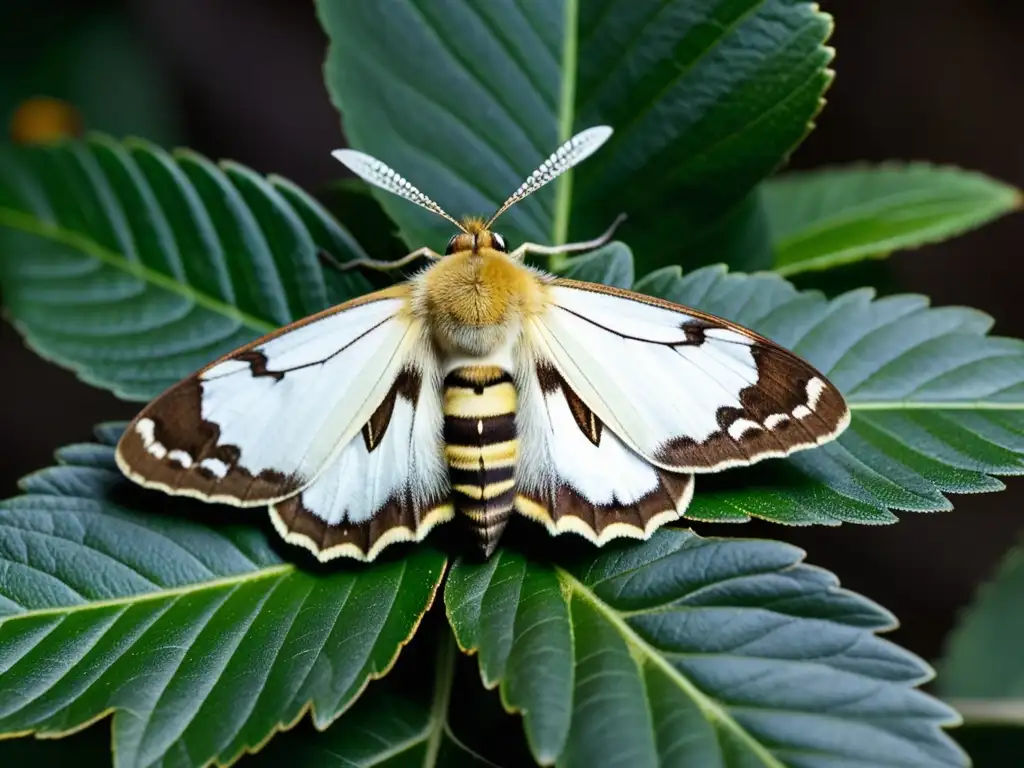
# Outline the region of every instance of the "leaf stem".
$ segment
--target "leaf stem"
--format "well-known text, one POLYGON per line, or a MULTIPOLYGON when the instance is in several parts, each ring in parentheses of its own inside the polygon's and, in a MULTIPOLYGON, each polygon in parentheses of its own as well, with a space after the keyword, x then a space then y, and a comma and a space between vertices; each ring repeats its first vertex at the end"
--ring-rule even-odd
POLYGON ((1024 701, 1018 698, 1004 699, 958 698, 950 698, 945 701, 961 715, 965 724, 970 725, 1009 725, 1018 726, 1024 723, 1024 701))
POLYGON ((437 651, 437 659, 433 702, 431 706, 430 725, 430 733, 426 746, 423 763, 424 768, 434 768, 438 765, 437 761, 446 726, 454 675, 454 667, 457 650, 454 637, 450 631, 444 631, 444 638, 440 640, 437 651))
MULTIPOLYGON (((564 0, 565 4, 562 61, 562 71, 558 125, 558 146, 571 138, 575 120, 575 107, 578 60, 578 38, 579 0, 564 0)), ((563 174, 556 182, 555 214, 553 222, 552 243, 559 246, 567 241, 572 198, 572 169, 563 174)), ((566 257, 562 254, 555 254, 550 257, 549 265, 552 270, 557 271, 563 267, 566 257)))

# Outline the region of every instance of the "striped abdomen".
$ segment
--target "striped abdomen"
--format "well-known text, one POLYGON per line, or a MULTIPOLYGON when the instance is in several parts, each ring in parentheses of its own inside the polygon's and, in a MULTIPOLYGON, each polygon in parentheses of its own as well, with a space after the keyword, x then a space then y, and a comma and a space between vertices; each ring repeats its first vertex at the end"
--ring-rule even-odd
POLYGON ((512 512, 515 493, 515 467, 518 450, 515 421, 516 405, 516 391, 510 375, 497 366, 464 366, 448 374, 444 383, 444 440, 455 508, 466 516, 485 555, 491 555, 512 512))

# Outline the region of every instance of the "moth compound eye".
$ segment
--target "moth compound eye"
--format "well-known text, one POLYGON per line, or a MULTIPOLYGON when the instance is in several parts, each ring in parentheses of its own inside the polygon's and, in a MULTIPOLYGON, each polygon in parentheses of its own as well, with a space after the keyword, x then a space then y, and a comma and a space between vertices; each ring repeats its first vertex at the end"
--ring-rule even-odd
POLYGON ((458 240, 460 235, 456 234, 451 237, 446 247, 444 255, 450 255, 456 252, 457 248, 456 248, 458 240))
POLYGON ((492 246, 494 250, 505 253, 507 250, 507 246, 504 238, 499 234, 492 232, 491 233, 492 246))

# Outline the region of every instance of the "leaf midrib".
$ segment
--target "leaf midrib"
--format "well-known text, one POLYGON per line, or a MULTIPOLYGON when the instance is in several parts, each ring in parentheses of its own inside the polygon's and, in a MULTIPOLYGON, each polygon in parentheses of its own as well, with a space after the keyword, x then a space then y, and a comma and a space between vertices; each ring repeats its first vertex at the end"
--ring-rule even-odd
MULTIPOLYGON (((575 106, 578 62, 579 28, 579 0, 563 0, 565 4, 559 104, 557 145, 560 146, 571 138, 575 117, 575 106)), ((556 183, 555 211, 552 224, 552 243, 558 245, 567 241, 572 199, 572 169, 563 173, 556 183)), ((551 257, 549 265, 553 271, 558 271, 566 257, 562 253, 551 257)))
POLYGON ((584 584, 569 572, 556 567, 556 574, 565 589, 590 603, 620 634, 628 645, 645 656, 682 690, 698 707, 706 718, 716 720, 731 732, 757 756, 767 768, 787 768, 778 759, 740 725, 730 715, 720 704, 707 696, 677 670, 666 661, 662 655, 635 632, 612 607, 605 603, 584 584))
POLYGON ((894 411, 917 410, 934 410, 938 411, 949 410, 971 411, 980 410, 1003 411, 1017 411, 1024 410, 1024 402, 968 401, 855 401, 848 401, 848 405, 851 411, 894 411))
POLYGON ((95 600, 80 604, 50 608, 29 610, 0 618, 0 626, 13 621, 50 616, 62 616, 85 611, 100 610, 110 607, 134 606, 142 603, 163 600, 209 590, 216 590, 290 574, 295 571, 295 565, 284 563, 240 574, 169 588, 104 600, 95 600))
POLYGON ((32 216, 16 210, 5 208, 0 210, 0 227, 5 226, 68 246, 119 270, 161 289, 178 295, 202 307, 234 320, 262 335, 273 331, 277 327, 228 303, 195 289, 191 286, 141 264, 129 261, 125 256, 102 246, 83 234, 56 226, 47 225, 32 216))

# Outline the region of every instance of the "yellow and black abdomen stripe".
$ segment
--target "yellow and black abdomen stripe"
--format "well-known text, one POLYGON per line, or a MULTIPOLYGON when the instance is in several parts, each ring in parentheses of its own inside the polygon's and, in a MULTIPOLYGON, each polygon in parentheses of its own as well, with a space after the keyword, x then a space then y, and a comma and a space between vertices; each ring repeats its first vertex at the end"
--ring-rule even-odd
POLYGON ((492 553, 512 513, 515 494, 515 468, 518 451, 516 428, 516 392, 511 376, 497 366, 464 366, 448 374, 444 383, 444 440, 455 508, 467 517, 485 555, 492 553))

